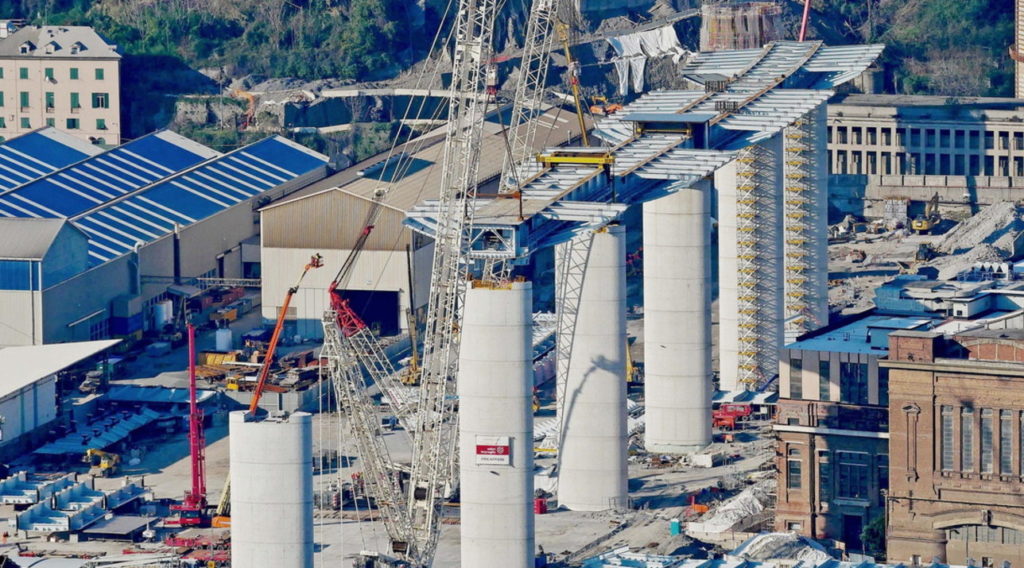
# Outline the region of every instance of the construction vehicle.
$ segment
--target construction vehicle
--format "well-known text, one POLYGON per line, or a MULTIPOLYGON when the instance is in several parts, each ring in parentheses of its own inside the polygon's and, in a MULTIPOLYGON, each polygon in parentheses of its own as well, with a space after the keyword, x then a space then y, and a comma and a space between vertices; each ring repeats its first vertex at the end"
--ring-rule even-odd
POLYGON ((941 222, 941 216, 939 212, 939 196, 937 191, 930 200, 926 204, 923 215, 918 215, 911 223, 911 228, 919 234, 927 234, 937 225, 941 222))
POLYGON ((713 427, 729 429, 731 430, 736 428, 739 422, 746 421, 752 414, 752 407, 747 404, 722 404, 719 409, 713 410, 712 415, 713 427))
POLYGON ((82 459, 83 463, 90 464, 89 474, 94 476, 103 477, 110 477, 118 474, 120 470, 121 459, 120 455, 93 448, 94 449, 87 449, 82 459))
POLYGON ((168 520, 166 524, 182 526, 205 526, 208 522, 205 471, 205 436, 203 424, 203 412, 198 406, 196 376, 195 326, 189 321, 186 325, 188 344, 189 402, 189 439, 191 475, 191 488, 185 491, 183 503, 171 505, 170 509, 178 513, 176 518, 168 520))
POLYGON ((591 96, 591 100, 592 104, 589 108, 591 114, 605 116, 613 114, 623 109, 625 107, 620 103, 609 103, 608 98, 604 96, 591 96))
POLYGON ((626 355, 626 381, 628 385, 643 384, 643 378, 642 363, 638 363, 634 362, 630 349, 629 342, 627 338, 625 351, 626 355))
MULTIPOLYGON (((268 385, 269 374, 284 325, 285 317, 293 297, 297 292, 305 276, 312 270, 323 266, 323 257, 318 253, 311 256, 310 260, 304 267, 302 272, 295 285, 287 290, 284 300, 279 312, 256 382, 248 411, 249 415, 254 416, 258 413, 260 399, 264 390, 272 390, 273 385, 268 385)), ((212 527, 230 527, 230 474, 223 489, 214 517, 211 520, 212 527)), ((240 388, 241 383, 235 382, 236 390, 240 388)))

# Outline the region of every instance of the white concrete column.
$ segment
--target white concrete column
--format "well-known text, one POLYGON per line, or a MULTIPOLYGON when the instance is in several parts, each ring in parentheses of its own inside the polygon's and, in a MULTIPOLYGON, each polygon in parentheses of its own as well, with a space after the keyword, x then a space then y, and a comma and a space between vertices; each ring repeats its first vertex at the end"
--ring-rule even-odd
POLYGON ((626 338, 625 227, 612 224, 594 235, 580 295, 572 351, 565 388, 565 398, 561 405, 563 430, 560 441, 560 466, 558 488, 559 504, 573 510, 595 511, 626 507, 628 500, 625 358, 626 338))
POLYGON ((497 568, 521 568, 533 565, 535 543, 533 501, 532 328, 532 288, 529 282, 515 282, 503 287, 488 287, 476 282, 467 291, 461 348, 458 386, 459 404, 461 523, 461 565, 497 568))
POLYGON ((259 568, 283 567, 313 568, 312 415, 302 412, 294 413, 284 418, 268 418, 258 421, 246 421, 246 411, 231 412, 229 422, 230 448, 232 565, 259 568))
POLYGON ((737 370, 739 363, 739 326, 737 308, 739 300, 738 263, 736 244, 738 240, 737 225, 737 164, 734 160, 714 173, 714 187, 717 192, 718 204, 718 240, 719 244, 718 257, 718 317, 719 389, 725 391, 738 390, 737 370))
POLYGON ((649 451, 663 453, 684 453, 699 450, 711 442, 711 348, 710 183, 704 180, 691 187, 643 205, 644 278, 645 447, 649 451))

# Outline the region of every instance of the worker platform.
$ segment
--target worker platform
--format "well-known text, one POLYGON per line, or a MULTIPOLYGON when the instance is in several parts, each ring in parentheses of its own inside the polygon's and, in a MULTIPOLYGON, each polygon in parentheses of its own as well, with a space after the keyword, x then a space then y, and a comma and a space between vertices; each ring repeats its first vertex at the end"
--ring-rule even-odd
MULTIPOLYGON (((771 137, 823 103, 834 94, 833 88, 861 75, 884 50, 881 44, 829 47, 820 42, 779 41, 759 49, 697 53, 679 71, 694 86, 694 90, 650 92, 618 112, 601 120, 593 133, 605 143, 605 147, 544 149, 538 161, 540 167, 512 193, 476 196, 471 239, 473 256, 478 259, 495 258, 526 262, 534 251, 567 241, 580 232, 603 226, 618 217, 629 207, 687 188, 734 160, 737 151, 771 137)), ((436 235, 440 208, 435 200, 422 202, 408 211, 405 222, 411 229, 431 237, 436 235)))

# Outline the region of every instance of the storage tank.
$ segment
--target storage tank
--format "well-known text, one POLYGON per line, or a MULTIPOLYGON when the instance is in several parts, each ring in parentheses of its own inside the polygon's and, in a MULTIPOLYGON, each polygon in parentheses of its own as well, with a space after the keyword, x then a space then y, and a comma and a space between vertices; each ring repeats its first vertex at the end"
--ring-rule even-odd
POLYGON ((232 537, 231 564, 251 568, 313 568, 312 416, 307 413, 275 413, 261 420, 247 419, 247 411, 231 412, 229 424, 232 537))
POLYGON ((216 329, 215 336, 215 350, 222 352, 230 351, 232 349, 233 335, 231 329, 226 328, 216 329))
POLYGON ((466 294, 458 383, 459 407, 460 463, 461 566, 487 566, 491 568, 520 568, 534 565, 533 462, 533 418, 531 405, 533 384, 532 351, 531 283, 519 282, 490 286, 476 281, 466 294))
POLYGON ((163 326, 172 322, 173 318, 173 301, 169 300, 163 300, 153 305, 153 312, 154 328, 159 331, 163 326))

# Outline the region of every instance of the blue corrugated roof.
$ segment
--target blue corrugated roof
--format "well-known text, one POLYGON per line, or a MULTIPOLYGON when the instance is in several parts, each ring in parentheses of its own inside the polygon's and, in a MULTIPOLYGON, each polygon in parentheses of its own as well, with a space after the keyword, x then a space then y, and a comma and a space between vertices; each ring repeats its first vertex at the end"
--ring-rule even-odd
POLYGON ((0 194, 0 215, 12 217, 72 217, 116 199, 218 155, 215 151, 169 131, 162 131, 147 136, 62 169, 35 181, 0 194))
POLYGON ((76 224, 90 236, 89 252, 94 265, 109 260, 128 252, 138 243, 150 242, 173 232, 175 224, 189 225, 325 166, 327 157, 279 136, 273 136, 222 156, 159 182, 135 194, 116 200, 73 219, 76 224))
POLYGON ((0 191, 4 191, 29 182, 101 152, 100 148, 66 134, 62 133, 51 127, 47 127, 17 137, 0 144, 0 191))

